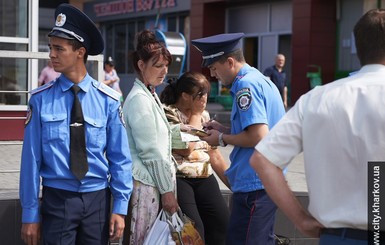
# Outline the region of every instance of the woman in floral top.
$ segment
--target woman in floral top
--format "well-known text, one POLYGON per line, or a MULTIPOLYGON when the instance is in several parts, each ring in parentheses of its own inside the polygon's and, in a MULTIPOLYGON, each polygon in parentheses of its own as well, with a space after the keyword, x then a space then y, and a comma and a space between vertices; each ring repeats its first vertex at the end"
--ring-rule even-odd
MULTIPOLYGON (((212 148, 205 142, 196 137, 196 141, 186 142, 177 142, 173 138, 172 151, 177 163, 177 195, 178 203, 184 213, 195 221, 195 225, 201 236, 207 244, 214 244, 218 245, 225 244, 225 235, 227 228, 229 215, 229 211, 221 194, 218 183, 213 173, 213 169, 223 168, 227 168, 227 165, 219 150, 212 148)), ((202 124, 210 119, 209 114, 205 109, 207 102, 207 96, 210 88, 210 84, 203 74, 187 72, 181 76, 178 80, 170 82, 160 96, 161 101, 166 105, 165 110, 168 120, 171 125, 180 124, 185 124, 197 129, 202 129, 202 124)), ((220 176, 224 183, 227 184, 225 177, 220 176)))

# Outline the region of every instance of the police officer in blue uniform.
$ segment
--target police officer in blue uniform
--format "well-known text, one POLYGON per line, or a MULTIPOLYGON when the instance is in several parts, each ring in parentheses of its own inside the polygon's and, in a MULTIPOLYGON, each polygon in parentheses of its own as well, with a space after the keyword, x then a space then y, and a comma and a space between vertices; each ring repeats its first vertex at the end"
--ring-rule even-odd
POLYGON ((241 244, 266 245, 274 245, 274 224, 276 207, 265 192, 262 183, 249 164, 249 160, 255 146, 281 118, 285 112, 280 94, 276 86, 259 71, 246 63, 241 48, 243 33, 229 33, 193 40, 192 44, 202 53, 203 61, 202 66, 209 68, 211 76, 217 78, 225 86, 231 87, 230 92, 233 99, 233 104, 231 114, 231 128, 226 127, 215 121, 211 121, 205 125, 210 136, 202 138, 212 145, 219 145, 224 147, 228 144, 235 146, 230 156, 231 163, 229 168, 220 173, 226 176, 229 181, 233 194, 231 215, 226 242, 229 245, 241 244))
POLYGON ((56 71, 61 72, 61 76, 49 83, 32 91, 26 123, 21 163, 20 184, 20 197, 22 208, 22 227, 21 236, 24 242, 30 245, 39 243, 40 235, 43 244, 108 244, 109 239, 115 240, 123 236, 124 220, 132 187, 131 158, 120 106, 120 94, 102 83, 89 76, 85 65, 88 55, 97 55, 103 52, 104 44, 101 34, 92 21, 78 9, 68 4, 61 4, 55 11, 55 25, 49 35, 50 58, 56 71), (40 184, 43 187, 41 205, 39 205, 40 184))

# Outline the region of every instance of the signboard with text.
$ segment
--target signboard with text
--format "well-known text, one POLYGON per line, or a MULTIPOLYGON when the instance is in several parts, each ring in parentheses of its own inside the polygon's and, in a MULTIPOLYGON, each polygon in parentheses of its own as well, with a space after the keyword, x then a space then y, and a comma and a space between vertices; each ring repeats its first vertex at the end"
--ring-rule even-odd
POLYGON ((155 15, 159 12, 161 14, 184 11, 189 11, 190 7, 190 0, 123 0, 109 1, 103 0, 105 1, 95 1, 84 4, 84 11, 89 17, 95 21, 106 21, 119 19, 126 18, 130 18, 142 16, 155 15))

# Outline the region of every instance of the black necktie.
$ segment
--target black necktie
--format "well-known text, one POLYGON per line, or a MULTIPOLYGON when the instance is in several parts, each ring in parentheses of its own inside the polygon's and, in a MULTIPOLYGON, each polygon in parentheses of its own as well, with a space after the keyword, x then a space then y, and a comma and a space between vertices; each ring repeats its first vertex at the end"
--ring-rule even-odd
POLYGON ((88 166, 86 150, 85 136, 84 119, 82 110, 81 105, 79 99, 77 95, 80 90, 80 86, 74 85, 70 88, 74 94, 74 100, 71 112, 70 137, 70 161, 71 165, 70 165, 72 173, 76 176, 78 180, 82 180, 88 171, 88 166))

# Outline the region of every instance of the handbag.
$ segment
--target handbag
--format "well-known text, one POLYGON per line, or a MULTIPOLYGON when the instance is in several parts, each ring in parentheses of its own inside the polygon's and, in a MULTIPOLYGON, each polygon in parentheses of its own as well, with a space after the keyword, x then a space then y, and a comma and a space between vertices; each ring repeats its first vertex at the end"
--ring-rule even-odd
POLYGON ((176 245, 176 244, 171 235, 170 224, 169 226, 168 218, 166 212, 162 209, 158 215, 155 221, 145 239, 143 245, 176 245))
POLYGON ((169 219, 169 221, 171 228, 171 232, 173 240, 174 240, 176 245, 204 245, 205 243, 202 239, 199 233, 196 229, 194 225, 194 223, 189 217, 182 213, 181 209, 177 209, 179 210, 173 214, 169 219))

